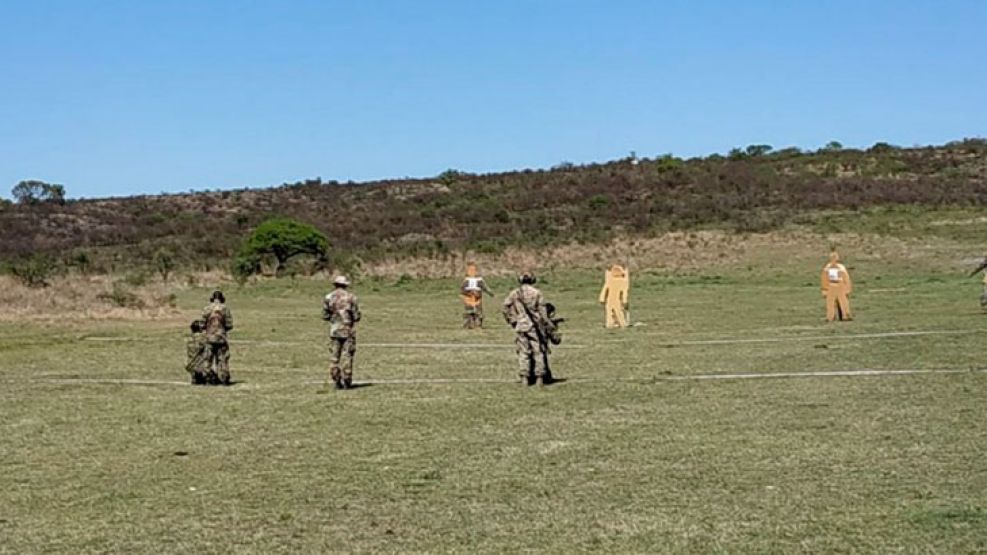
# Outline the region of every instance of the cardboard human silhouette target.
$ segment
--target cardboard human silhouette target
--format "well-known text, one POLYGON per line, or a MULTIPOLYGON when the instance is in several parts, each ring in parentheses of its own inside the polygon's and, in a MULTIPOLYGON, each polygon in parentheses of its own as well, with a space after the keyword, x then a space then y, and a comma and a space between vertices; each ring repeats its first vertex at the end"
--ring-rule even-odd
POLYGON ((826 303, 826 320, 831 322, 837 319, 844 321, 853 320, 848 298, 852 291, 852 282, 850 276, 845 267, 840 261, 838 253, 834 251, 829 255, 829 261, 824 267, 821 274, 821 291, 826 303))
POLYGON ((610 328, 621 327, 627 327, 629 319, 628 304, 629 288, 630 284, 629 277, 629 272, 625 267, 615 264, 609 267, 605 274, 605 281, 599 297, 599 302, 604 305, 605 315, 605 327, 610 328))
POLYGON ((483 309, 482 305, 483 293, 493 295, 493 293, 487 285, 483 277, 479 276, 476 264, 471 262, 467 266, 466 271, 466 275, 460 287, 460 296, 464 304, 464 321, 463 326, 468 329, 482 328, 483 324, 483 309))

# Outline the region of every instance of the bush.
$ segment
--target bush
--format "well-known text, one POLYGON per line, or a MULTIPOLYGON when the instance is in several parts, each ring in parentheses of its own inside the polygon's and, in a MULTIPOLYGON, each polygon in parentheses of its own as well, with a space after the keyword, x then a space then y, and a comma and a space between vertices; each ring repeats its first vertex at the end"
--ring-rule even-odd
POLYGON ((167 282, 169 276, 175 268, 175 256, 173 252, 168 249, 162 248, 155 252, 153 259, 153 261, 156 271, 160 274, 163 281, 167 282))
POLYGON ((604 195, 595 195, 589 199, 588 203, 589 207, 593 210, 601 210, 607 207, 610 202, 608 197, 604 195))
POLYGON ((127 289, 121 282, 114 282, 111 292, 98 294, 98 298, 121 308, 143 309, 145 306, 144 302, 135 294, 127 289))
POLYGON ((55 272, 57 268, 57 264, 52 257, 45 255, 36 255, 29 257, 20 259, 8 264, 7 271, 24 284, 30 287, 46 287, 49 285, 48 280, 55 272))
POLYGON ((261 267, 261 257, 256 255, 242 254, 234 258, 231 267, 231 273, 235 280, 241 284, 245 283, 250 276, 260 273, 261 267))

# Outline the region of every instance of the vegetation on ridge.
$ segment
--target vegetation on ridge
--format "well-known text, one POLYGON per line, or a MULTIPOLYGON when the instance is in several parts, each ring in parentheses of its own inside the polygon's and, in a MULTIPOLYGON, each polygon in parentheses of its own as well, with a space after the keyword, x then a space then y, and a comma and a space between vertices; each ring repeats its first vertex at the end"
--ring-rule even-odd
POLYGON ((164 249, 173 254, 174 263, 184 268, 204 270, 227 268, 247 235, 271 215, 287 216, 310 224, 333 243, 333 256, 369 260, 440 255, 456 252, 498 252, 507 246, 537 247, 571 241, 596 244, 617 236, 647 236, 668 231, 716 227, 741 232, 769 231, 799 220, 803 215, 824 210, 893 206, 970 207, 987 201, 987 140, 969 139, 937 147, 899 148, 881 142, 866 150, 845 149, 836 141, 813 153, 757 145, 703 158, 682 159, 667 155, 650 159, 633 156, 608 163, 581 165, 563 163, 551 169, 475 175, 450 170, 435 178, 340 184, 317 179, 266 189, 37 203, 0 205, 0 259, 10 262, 38 254, 56 256, 63 267, 81 267, 91 272, 117 271, 143 265, 154 270, 155 253, 164 249))

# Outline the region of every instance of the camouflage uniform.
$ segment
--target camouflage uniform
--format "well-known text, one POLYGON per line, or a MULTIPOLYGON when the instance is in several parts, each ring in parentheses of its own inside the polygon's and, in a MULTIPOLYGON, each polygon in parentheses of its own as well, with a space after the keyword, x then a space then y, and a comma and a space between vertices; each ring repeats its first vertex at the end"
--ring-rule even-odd
POLYGON ((324 298, 323 305, 322 319, 330 323, 329 337, 330 341, 330 367, 331 377, 337 386, 349 387, 352 383, 353 364, 356 351, 356 342, 355 325, 361 318, 357 297, 343 288, 338 288, 324 298))
POLYGON ((518 356, 519 374, 522 382, 529 383, 533 373, 535 378, 545 378, 548 355, 547 339, 542 330, 549 319, 547 315, 544 298, 541 292, 530 284, 522 284, 520 287, 510 292, 504 300, 502 309, 505 319, 516 332, 516 351, 518 356))
POLYGON ((203 310, 202 319, 205 323, 204 337, 208 351, 207 364, 209 381, 229 385, 231 380, 229 366, 230 355, 228 341, 228 332, 233 329, 233 321, 231 311, 223 302, 214 301, 203 310))
POLYGON ((193 384, 206 384, 208 369, 207 365, 209 353, 208 345, 205 339, 205 334, 201 332, 193 332, 187 340, 186 344, 187 348, 187 358, 186 369, 191 375, 193 384))
POLYGON ((970 275, 971 277, 982 271, 984 272, 982 280, 983 284, 983 291, 980 297, 980 306, 983 311, 987 311, 987 256, 984 260, 970 275))
POLYGON ((483 293, 493 296, 494 294, 487 285, 482 277, 474 276, 467 276, 461 284, 460 292, 464 300, 464 320, 463 327, 467 329, 483 328, 483 316, 482 297, 483 293))

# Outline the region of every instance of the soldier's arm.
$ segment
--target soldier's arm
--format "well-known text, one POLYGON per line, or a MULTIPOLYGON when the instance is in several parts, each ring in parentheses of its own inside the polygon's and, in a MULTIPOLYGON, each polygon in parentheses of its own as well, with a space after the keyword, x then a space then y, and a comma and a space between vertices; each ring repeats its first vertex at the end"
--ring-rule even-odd
POLYGON ((848 272, 844 268, 843 274, 846 286, 846 294, 851 294, 853 289, 852 281, 848 272))
POLYGON ((972 277, 986 268, 987 268, 987 259, 985 259, 968 277, 972 277))
POLYGON ((233 329, 233 319, 231 311, 228 307, 224 307, 224 316, 225 328, 228 332, 233 329))
POLYGON ((362 315, 359 308, 359 303, 357 297, 354 295, 352 298, 352 302, 351 311, 352 321, 355 323, 360 321, 362 315))
POLYGON ((828 276, 827 267, 822 270, 820 281, 822 294, 825 295, 828 290, 828 276))
POLYGON ((513 328, 516 324, 516 315, 514 311, 514 293, 512 292, 506 296, 502 304, 502 313, 506 322, 513 328))

